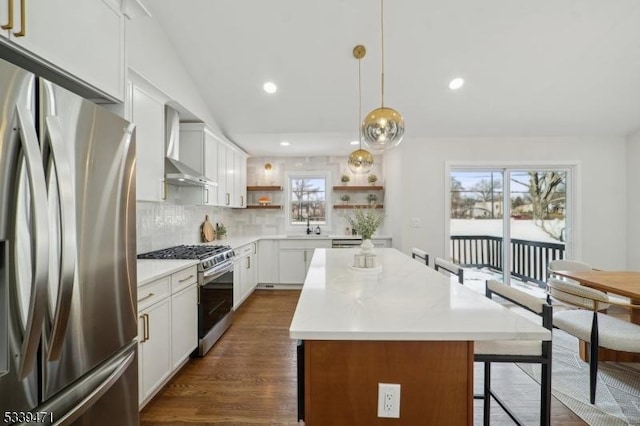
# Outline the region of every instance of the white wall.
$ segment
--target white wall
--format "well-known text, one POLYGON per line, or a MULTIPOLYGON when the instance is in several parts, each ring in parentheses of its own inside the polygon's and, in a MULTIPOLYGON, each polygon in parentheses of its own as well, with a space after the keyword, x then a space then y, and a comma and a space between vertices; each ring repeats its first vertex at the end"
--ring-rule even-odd
POLYGON ((388 208, 389 221, 393 223, 393 246, 409 254, 411 247, 420 247, 435 256, 444 256, 446 223, 444 203, 449 199, 445 193, 445 161, 544 162, 579 162, 579 186, 581 205, 577 206, 581 216, 577 252, 582 260, 604 269, 618 269, 625 268, 626 221, 625 138, 604 137, 600 138, 506 138, 406 139, 397 149, 400 159, 386 155, 387 199, 399 204, 388 208), (410 228, 410 218, 420 219, 420 228, 410 228), (398 178, 400 185, 391 184, 398 178))
POLYGON ((201 96, 188 71, 184 66, 179 54, 173 46, 162 29, 154 18, 143 17, 126 21, 126 46, 128 67, 156 86, 165 94, 190 112, 196 117, 207 124, 211 129, 219 132, 219 128, 208 107, 201 96))
MULTIPOLYGON (((350 185, 367 185, 367 175, 355 176, 348 169, 346 156, 335 157, 250 157, 247 162, 247 182, 249 186, 270 185, 276 185, 286 187, 286 177, 288 173, 313 171, 318 172, 329 172, 330 186, 341 185, 339 178, 344 173, 351 177, 350 185), (268 177, 264 171, 264 166, 267 162, 272 164, 272 170, 268 177)), ((234 209, 228 227, 230 235, 277 235, 293 233, 304 233, 306 227, 294 230, 286 228, 286 212, 282 210, 234 209)), ((343 194, 339 191, 333 191, 330 187, 327 196, 329 206, 328 211, 331 223, 330 227, 321 227, 322 233, 333 235, 346 235, 346 229, 349 225, 345 217, 354 214, 352 209, 334 209, 332 204, 344 204, 339 198, 343 194)), ((283 205, 287 195, 284 191, 280 193, 248 192, 247 197, 247 204, 257 204, 257 198, 266 195, 271 196, 273 205, 283 205)), ((385 185, 384 173, 382 156, 375 155, 374 164, 370 174, 375 174, 380 179, 376 185, 385 185)), ((348 193, 352 196, 350 203, 355 204, 366 203, 365 198, 369 191, 348 193)), ((389 236, 386 219, 374 235, 381 236, 389 236)), ((386 204, 386 194, 384 199, 379 199, 378 204, 386 204)), ((383 195, 375 191, 379 198, 383 195)))
POLYGON ((626 198, 627 202, 626 233, 626 255, 627 269, 640 271, 640 131, 639 131, 627 139, 626 148, 626 179, 627 185, 626 198))

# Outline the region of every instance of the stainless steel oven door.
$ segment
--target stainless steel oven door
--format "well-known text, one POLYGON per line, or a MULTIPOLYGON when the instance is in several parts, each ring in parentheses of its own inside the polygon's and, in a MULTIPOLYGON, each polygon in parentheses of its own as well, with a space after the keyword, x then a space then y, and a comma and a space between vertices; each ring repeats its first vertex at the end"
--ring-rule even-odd
POLYGON ((203 338, 220 322, 232 311, 233 305, 233 262, 230 262, 228 267, 222 269, 213 274, 209 274, 199 286, 198 325, 199 338, 203 338))

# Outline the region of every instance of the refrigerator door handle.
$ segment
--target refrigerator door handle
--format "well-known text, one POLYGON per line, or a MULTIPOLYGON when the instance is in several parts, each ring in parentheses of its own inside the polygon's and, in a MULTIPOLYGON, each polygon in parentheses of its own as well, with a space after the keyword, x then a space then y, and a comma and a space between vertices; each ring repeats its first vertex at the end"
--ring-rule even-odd
POLYGON ((127 354, 126 354, 123 359, 118 361, 119 365, 111 372, 107 378, 85 397, 72 409, 65 413, 62 417, 55 421, 54 426, 62 426, 70 424, 76 420, 100 399, 103 395, 107 393, 111 388, 125 372, 132 363, 136 355, 136 350, 134 349, 127 354))
POLYGON ((49 232, 47 208, 47 202, 46 183, 43 166, 43 162, 33 120, 30 112, 24 105, 16 105, 16 112, 20 133, 20 137, 29 179, 29 184, 32 200, 32 221, 35 235, 34 260, 30 297, 25 334, 22 345, 18 374, 19 379, 25 379, 34 369, 36 362, 36 357, 40 340, 46 304, 45 305, 49 265, 49 244, 48 240, 49 232))
MULTIPOLYGON (((73 290, 76 274, 76 267, 77 255, 76 251, 75 202, 73 198, 72 176, 69 160, 66 153, 60 119, 54 116, 48 116, 45 120, 48 132, 54 167, 57 179, 61 227, 61 235, 60 272, 55 314, 52 324, 51 336, 47 350, 47 359, 51 361, 58 360, 61 354, 71 309, 73 290)), ((59 277, 50 277, 54 279, 59 277)))

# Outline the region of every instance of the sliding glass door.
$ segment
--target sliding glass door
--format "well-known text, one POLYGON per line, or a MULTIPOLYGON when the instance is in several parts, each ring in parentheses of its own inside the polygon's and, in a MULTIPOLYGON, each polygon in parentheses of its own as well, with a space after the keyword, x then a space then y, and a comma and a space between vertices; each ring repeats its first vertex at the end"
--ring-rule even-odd
POLYGON ((465 276, 487 278, 492 276, 508 283, 513 280, 544 288, 548 261, 566 257, 567 240, 571 234, 569 221, 571 204, 570 197, 571 167, 514 168, 506 167, 451 167, 449 179, 450 217, 449 227, 451 260, 476 272, 465 276))

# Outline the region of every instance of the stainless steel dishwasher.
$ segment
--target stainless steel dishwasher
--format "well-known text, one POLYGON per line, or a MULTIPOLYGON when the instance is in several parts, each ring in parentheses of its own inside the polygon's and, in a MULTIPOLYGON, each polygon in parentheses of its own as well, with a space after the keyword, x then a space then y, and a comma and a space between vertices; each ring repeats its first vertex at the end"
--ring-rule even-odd
POLYGON ((332 248, 355 248, 359 247, 362 243, 362 238, 357 238, 359 239, 333 239, 332 242, 332 248))

